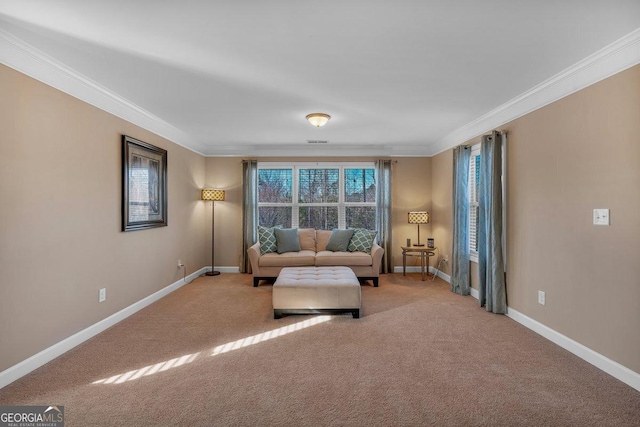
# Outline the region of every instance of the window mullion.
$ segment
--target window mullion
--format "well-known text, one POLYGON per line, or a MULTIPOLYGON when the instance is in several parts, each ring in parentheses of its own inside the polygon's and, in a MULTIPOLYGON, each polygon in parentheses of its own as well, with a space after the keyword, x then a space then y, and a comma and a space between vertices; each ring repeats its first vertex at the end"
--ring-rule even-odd
POLYGON ((299 173, 297 165, 292 168, 293 181, 292 186, 293 184, 292 195, 292 228, 299 228, 299 187, 298 189, 299 182, 298 173, 299 173))
POLYGON ((339 178, 339 189, 338 212, 338 229, 345 229, 346 227, 345 199, 346 199, 344 192, 345 186, 345 176, 344 178, 345 171, 345 167, 340 167, 339 178))

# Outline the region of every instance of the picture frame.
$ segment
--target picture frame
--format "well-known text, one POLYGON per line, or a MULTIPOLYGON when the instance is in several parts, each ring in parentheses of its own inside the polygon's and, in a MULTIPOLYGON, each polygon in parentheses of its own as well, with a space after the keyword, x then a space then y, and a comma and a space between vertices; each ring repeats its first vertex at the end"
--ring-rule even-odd
POLYGON ((125 232, 167 226, 167 151, 147 143, 126 135, 122 135, 122 178, 123 183, 122 200, 122 231, 125 232))

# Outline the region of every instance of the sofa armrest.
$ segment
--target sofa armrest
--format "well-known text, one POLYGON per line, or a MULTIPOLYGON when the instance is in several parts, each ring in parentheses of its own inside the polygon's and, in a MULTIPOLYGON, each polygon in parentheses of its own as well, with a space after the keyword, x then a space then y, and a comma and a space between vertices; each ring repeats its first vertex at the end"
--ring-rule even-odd
POLYGON ((371 250, 372 262, 372 268, 375 273, 378 274, 380 270, 382 258, 384 253, 384 249, 376 243, 373 243, 371 250))
POLYGON ((254 276, 259 276, 259 266, 260 248, 260 244, 261 243, 257 242, 246 250, 250 260, 252 272, 254 276))

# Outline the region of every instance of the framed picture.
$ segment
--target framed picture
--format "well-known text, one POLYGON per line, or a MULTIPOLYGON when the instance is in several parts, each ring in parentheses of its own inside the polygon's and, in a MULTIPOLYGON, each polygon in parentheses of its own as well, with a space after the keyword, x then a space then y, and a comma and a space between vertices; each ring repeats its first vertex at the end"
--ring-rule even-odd
POLYGON ((122 139, 122 162, 123 182, 122 205, 122 231, 128 231, 167 226, 167 151, 123 134, 122 139))

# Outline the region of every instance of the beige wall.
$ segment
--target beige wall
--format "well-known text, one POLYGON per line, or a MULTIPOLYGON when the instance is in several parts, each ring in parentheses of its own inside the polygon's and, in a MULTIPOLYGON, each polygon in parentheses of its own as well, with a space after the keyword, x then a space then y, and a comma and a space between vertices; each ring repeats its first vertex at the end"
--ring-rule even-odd
MULTIPOLYGON (((242 197, 242 166, 240 158, 211 157, 206 159, 206 180, 208 186, 227 190, 226 201, 216 203, 216 244, 216 265, 236 267, 240 265, 240 258, 242 254, 242 219, 241 215, 242 197)), ((402 265, 400 245, 404 245, 407 237, 417 241, 417 231, 414 225, 407 224, 407 211, 421 209, 429 210, 431 206, 431 158, 422 158, 402 158, 395 161, 392 167, 392 193, 393 203, 392 222, 394 253, 394 265, 402 265)), ((373 161, 377 158, 366 157, 358 158, 261 158, 260 161, 323 162, 352 161, 373 161)), ((421 238, 424 242, 431 234, 430 225, 421 225, 421 238)), ((206 215, 210 215, 209 207, 206 215)), ((207 233, 211 232, 208 226, 207 233)))
MULTIPOLYGON (((640 241, 640 66, 636 66, 500 127, 508 131, 507 219, 507 298, 510 307, 635 371, 640 371, 640 241), (593 208, 610 208, 611 225, 607 227, 592 225, 593 208), (537 290, 546 291, 546 306, 537 304, 537 290)), ((451 181, 435 176, 452 159, 450 150, 434 158, 434 195, 438 204, 451 194, 451 181)), ((451 222, 441 224, 438 217, 433 226, 450 240, 451 222)))
MULTIPOLYGON (((422 157, 420 158, 399 158, 394 162, 392 172, 392 238, 393 266, 402 266, 402 253, 401 246, 405 246, 408 238, 415 244, 418 240, 418 230, 416 224, 408 224, 408 211, 429 211, 433 222, 431 183, 432 171, 432 158, 422 157)), ((432 237, 432 223, 420 226, 420 241, 426 244, 427 238, 432 237)), ((419 265, 419 259, 415 257, 408 258, 407 265, 419 265)))
POLYGON ((448 275, 452 274, 451 273, 452 233, 453 225, 452 193, 453 171, 453 150, 448 150, 432 158, 432 187, 433 199, 432 204, 433 222, 432 227, 435 244, 438 249, 438 256, 435 263, 437 265, 441 258, 445 256, 449 257, 449 262, 440 264, 442 272, 448 275))
POLYGON ((164 139, 80 101, 0 64, 0 195, 0 355, 0 372, 180 279, 177 260, 181 259, 191 273, 207 264, 206 240, 202 238, 208 218, 205 204, 199 200, 199 189, 205 184, 205 159, 164 139), (168 227, 121 233, 121 134, 126 134, 168 150, 168 227), (98 303, 98 289, 107 288, 107 302, 98 303))
MULTIPOLYGON (((225 202, 216 202, 215 211, 215 265, 223 267, 237 267, 241 265, 242 249, 242 159, 230 157, 207 157, 206 162, 206 187, 225 189, 225 202)), ((210 255, 211 239, 211 203, 207 201, 207 226, 206 230, 207 240, 206 251, 210 255)), ((209 255, 207 266, 211 263, 209 255)))

